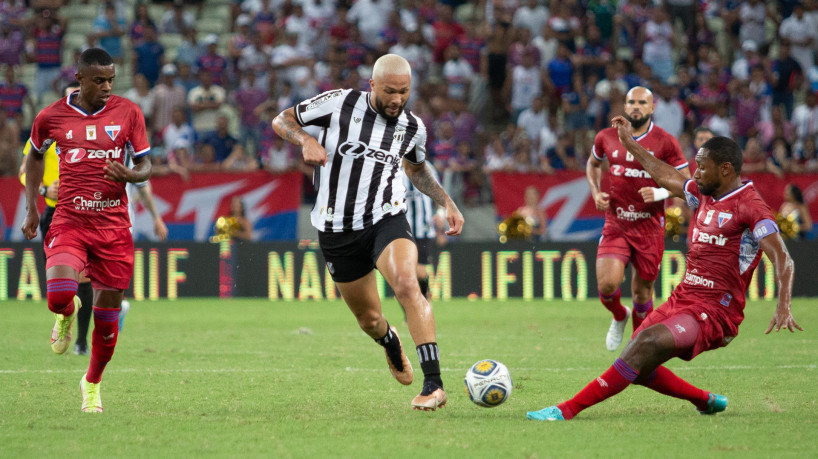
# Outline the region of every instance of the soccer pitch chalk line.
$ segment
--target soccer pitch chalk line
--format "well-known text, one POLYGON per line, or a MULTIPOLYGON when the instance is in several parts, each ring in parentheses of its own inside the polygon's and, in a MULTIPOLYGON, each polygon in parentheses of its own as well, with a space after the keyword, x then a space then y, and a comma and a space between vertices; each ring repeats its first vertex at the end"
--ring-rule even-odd
MULTIPOLYGON (((157 373, 161 374, 182 373, 256 373, 310 371, 325 371, 300 368, 290 368, 270 367, 268 368, 231 368, 209 369, 194 369, 174 368, 170 369, 158 368, 116 368, 106 369, 106 373, 157 373)), ((816 364, 803 365, 752 366, 746 365, 706 366, 702 367, 696 366, 674 368, 674 371, 701 371, 722 370, 745 371, 793 369, 812 370, 818 368, 816 364)), ((61 369, 57 370, 43 369, 0 369, 0 374, 22 374, 75 373, 85 370, 79 369, 61 369)), ((577 367, 555 368, 545 367, 541 368, 519 367, 511 367, 515 371, 542 371, 558 373, 565 372, 589 372, 598 371, 600 368, 577 367)), ((348 372, 384 372, 383 368, 368 368, 346 367, 343 369, 348 372)), ((443 368, 443 372, 452 372, 463 371, 465 368, 443 368)))

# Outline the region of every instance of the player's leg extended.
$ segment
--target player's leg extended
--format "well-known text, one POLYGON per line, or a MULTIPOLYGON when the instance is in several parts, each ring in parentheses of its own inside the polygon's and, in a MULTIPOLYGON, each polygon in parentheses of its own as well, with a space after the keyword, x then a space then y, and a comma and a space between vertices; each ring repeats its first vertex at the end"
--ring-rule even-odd
POLYGON ((53 352, 61 354, 66 351, 71 341, 71 331, 76 311, 81 305, 76 295, 79 283, 79 272, 77 268, 83 263, 78 257, 65 253, 57 253, 48 258, 46 271, 47 285, 47 301, 49 310, 54 313, 56 321, 53 327, 50 341, 53 352))
POLYGON ((591 382, 571 399, 552 407, 537 411, 528 413, 526 418, 534 420, 570 420, 583 410, 601 402, 621 392, 640 377, 640 373, 651 374, 660 365, 673 356, 674 352, 674 340, 672 335, 664 325, 655 325, 640 332, 635 339, 630 342, 620 356, 608 370, 591 382))
POLYGON ((617 350, 623 340, 624 330, 631 313, 629 308, 622 305, 620 301, 621 293, 620 285, 624 279, 625 261, 623 256, 608 254, 599 254, 596 261, 597 285, 601 303, 612 313, 613 318, 606 337, 606 348, 611 351, 617 350))
POLYGON ((431 306, 421 292, 417 279, 417 248, 411 239, 400 238, 391 241, 378 257, 376 265, 395 293, 396 297, 407 313, 407 323, 417 349, 419 359, 424 375, 424 386, 420 395, 413 400, 412 404, 415 409, 432 410, 445 405, 447 399, 443 387, 441 376, 434 318, 431 306))
POLYGON ((118 336, 118 328, 119 308, 124 292, 123 290, 105 286, 95 282, 94 287, 94 308, 93 306, 94 328, 92 334, 92 341, 91 356, 87 373, 82 377, 80 385, 83 396, 82 411, 87 412, 101 412, 102 408, 99 387, 104 369, 113 356, 118 336))
MULTIPOLYGON (((727 400, 724 396, 710 393, 694 386, 678 376, 664 366, 659 366, 651 373, 642 372, 640 378, 635 382, 662 394, 686 400, 692 403, 702 414, 715 414, 726 409, 727 400)), ((694 317, 684 314, 679 314, 668 317, 657 317, 657 320, 662 319, 653 326, 653 322, 644 324, 655 332, 664 335, 659 339, 667 340, 667 332, 672 336, 674 349, 672 356, 682 356, 689 354, 696 342, 700 329, 699 323, 694 317)))
POLYGON ((346 303, 358 322, 359 327, 385 349, 388 365, 394 377, 400 382, 405 385, 411 384, 413 380, 413 371, 410 363, 403 351, 400 340, 395 329, 389 325, 382 313, 381 303, 378 294, 375 274, 374 270, 363 277, 352 282, 337 282, 336 285, 346 303))
POLYGON ((653 310, 654 280, 646 280, 641 277, 637 269, 633 269, 632 282, 631 281, 633 304, 632 320, 633 326, 633 331, 637 330, 644 320, 653 310))

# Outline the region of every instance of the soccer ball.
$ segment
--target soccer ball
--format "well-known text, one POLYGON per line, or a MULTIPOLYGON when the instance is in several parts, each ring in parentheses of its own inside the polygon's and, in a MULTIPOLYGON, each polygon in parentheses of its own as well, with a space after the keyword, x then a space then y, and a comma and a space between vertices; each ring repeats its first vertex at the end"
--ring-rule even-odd
POLYGON ((512 379, 506 366, 499 362, 494 360, 486 359, 475 363, 467 372, 465 378, 465 387, 470 399, 476 404, 483 407, 494 407, 499 405, 506 401, 511 394, 513 386, 512 379))

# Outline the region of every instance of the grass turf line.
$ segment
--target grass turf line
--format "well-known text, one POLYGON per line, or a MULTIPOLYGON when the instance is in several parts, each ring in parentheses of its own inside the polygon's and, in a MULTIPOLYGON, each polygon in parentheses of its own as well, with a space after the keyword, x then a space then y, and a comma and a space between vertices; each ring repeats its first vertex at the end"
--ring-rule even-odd
POLYGON ((78 382, 87 367, 88 357, 54 355, 47 344, 53 317, 42 302, 0 302, 3 313, 0 367, 0 443, 5 457, 79 456, 166 457, 176 456, 321 457, 464 457, 578 457, 619 455, 689 457, 691 453, 756 457, 813 455, 813 435, 818 429, 815 382, 818 346, 812 330, 818 318, 814 300, 796 299, 792 311, 806 332, 763 335, 776 304, 769 302, 749 303, 739 337, 725 349, 703 354, 690 363, 674 360, 668 366, 692 383, 729 397, 728 411, 714 416, 699 416, 689 403, 659 395, 641 387, 632 387, 568 423, 540 423, 524 420, 525 413, 568 398, 609 366, 618 354, 605 351, 604 339, 611 317, 597 302, 449 301, 434 305, 449 405, 435 413, 411 412, 409 402, 421 387, 422 376, 409 334, 395 300, 384 301, 385 315, 397 326, 416 369, 416 383, 405 388, 391 378, 381 349, 359 329, 342 301, 310 303, 201 299, 134 303, 102 384, 103 415, 81 414, 78 382), (470 403, 461 384, 466 370, 481 358, 493 358, 508 365, 516 386, 510 400, 498 408, 486 409, 470 403))

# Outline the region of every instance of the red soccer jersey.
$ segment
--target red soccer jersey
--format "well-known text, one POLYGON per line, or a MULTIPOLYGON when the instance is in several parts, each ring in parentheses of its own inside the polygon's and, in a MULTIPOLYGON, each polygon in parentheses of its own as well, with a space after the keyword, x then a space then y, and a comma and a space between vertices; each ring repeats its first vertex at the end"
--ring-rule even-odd
MULTIPOLYGON (((594 157, 600 161, 607 158, 610 165, 610 205, 606 213, 606 226, 615 225, 627 233, 653 234, 658 235, 664 233, 664 202, 645 203, 638 189, 644 187, 658 187, 655 182, 636 159, 626 149, 619 140, 617 130, 613 128, 606 128, 597 134, 592 150, 594 157)), ((651 121, 647 131, 634 139, 657 158, 678 169, 682 169, 689 166, 676 139, 651 121)))
POLYGON ((770 208, 754 188, 752 182, 746 182, 740 187, 717 199, 701 194, 695 181, 689 179, 684 186, 686 201, 691 208, 698 208, 692 242, 689 249, 684 280, 672 293, 680 299, 694 299, 713 311, 711 316, 720 318, 726 334, 732 336, 737 335, 737 328, 744 316, 745 292, 752 275, 762 256, 759 244, 760 239, 779 231, 770 208))
POLYGON ((130 227, 125 188, 125 183, 106 180, 103 169, 107 159, 123 163, 127 143, 133 148, 135 158, 149 153, 150 147, 147 139, 144 117, 137 105, 126 99, 112 95, 104 107, 92 114, 88 114, 71 100, 76 97, 75 93, 52 104, 38 114, 32 127, 31 146, 38 151, 43 151, 52 142, 56 142, 59 161, 59 174, 60 184, 57 203, 52 225, 64 224, 101 229, 130 227))

